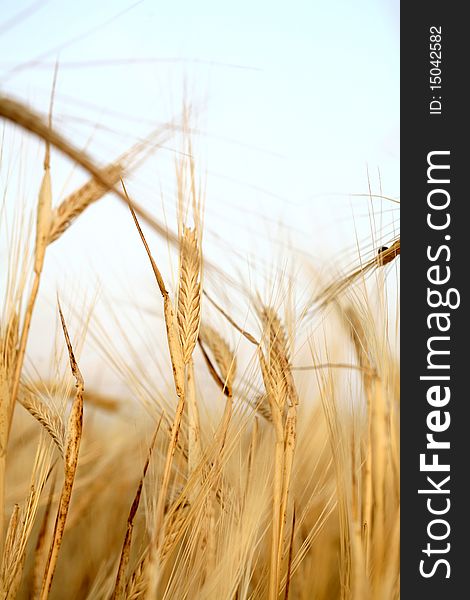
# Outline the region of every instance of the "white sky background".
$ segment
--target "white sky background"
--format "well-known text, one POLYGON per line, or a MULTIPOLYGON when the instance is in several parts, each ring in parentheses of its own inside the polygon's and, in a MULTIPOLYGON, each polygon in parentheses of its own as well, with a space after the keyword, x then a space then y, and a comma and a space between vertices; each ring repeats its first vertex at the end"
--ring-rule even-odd
MULTIPOLYGON (((243 255, 238 265, 256 279, 256 257, 280 258, 286 241, 306 252, 318 266, 355 244, 356 233, 362 241, 371 235, 370 200, 351 196, 368 192, 368 169, 373 193, 399 198, 399 55, 398 0, 295 0, 291 2, 240 1, 236 3, 144 0, 133 6, 130 0, 97 1, 46 0, 42 2, 0 0, 0 84, 3 93, 11 93, 43 112, 47 112, 55 60, 60 61, 53 122, 79 146, 84 146, 102 165, 180 111, 184 87, 198 114, 196 125, 205 135, 195 135, 196 159, 206 181, 206 238, 208 254, 223 266, 233 262, 233 250, 243 255), (228 246, 216 243, 213 233, 228 241, 228 246), (279 223, 291 234, 280 233, 279 223)), ((131 297, 141 277, 146 291, 153 290, 146 263, 128 212, 111 198, 89 209, 49 254, 50 291, 66 286, 78 290, 106 273, 110 297, 126 286, 131 297)), ((174 211, 174 157, 179 145, 173 138, 128 183, 134 198, 160 216, 165 209, 169 225, 176 230, 174 211)), ((35 199, 41 175, 42 148, 37 144, 22 145, 19 134, 9 134, 13 142, 4 149, 4 165, 19 160, 29 175, 18 188, 10 181, 7 202, 16 202, 18 197, 35 199)), ((52 172, 55 201, 86 179, 65 160, 53 157, 52 172)), ((389 240, 398 228, 397 205, 374 199, 376 233, 389 240)))

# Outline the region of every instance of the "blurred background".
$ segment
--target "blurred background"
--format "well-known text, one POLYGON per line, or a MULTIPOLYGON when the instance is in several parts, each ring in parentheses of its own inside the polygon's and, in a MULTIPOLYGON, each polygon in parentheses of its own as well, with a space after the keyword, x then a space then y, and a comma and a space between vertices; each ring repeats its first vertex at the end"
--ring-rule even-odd
MULTIPOLYGON (((0 82, 2 93, 12 95, 47 115, 55 69, 58 65, 52 120, 55 126, 79 148, 84 149, 102 166, 113 161, 139 141, 148 140, 146 158, 126 179, 130 194, 171 229, 177 231, 175 164, 183 149, 179 127, 184 101, 191 106, 190 129, 196 166, 205 192, 205 252, 208 259, 253 289, 267 290, 286 271, 297 273, 297 261, 306 261, 321 275, 359 262, 358 251, 373 254, 398 233, 398 205, 399 191, 399 0, 266 1, 234 3, 144 0, 137 1, 1 0, 0 33, 0 82), (161 130, 171 121, 177 131, 161 130)), ((155 285, 128 210, 110 194, 89 208, 49 251, 34 325, 42 335, 31 335, 31 352, 37 369, 48 364, 43 345, 51 315, 56 315, 56 291, 83 316, 91 305, 102 308, 102 322, 114 310, 125 329, 126 315, 135 328, 137 299, 142 321, 161 310, 155 307, 155 285)), ((25 216, 25 232, 37 198, 42 173, 43 145, 16 129, 2 124, 1 188, 3 213, 12 215, 20 206, 25 216)), ((88 179, 87 174, 53 152, 52 161, 53 196, 56 204, 88 179)), ((171 262, 168 244, 145 229, 168 281, 174 280, 175 261, 171 262)), ((8 236, 2 231, 0 261, 8 254, 8 236)))

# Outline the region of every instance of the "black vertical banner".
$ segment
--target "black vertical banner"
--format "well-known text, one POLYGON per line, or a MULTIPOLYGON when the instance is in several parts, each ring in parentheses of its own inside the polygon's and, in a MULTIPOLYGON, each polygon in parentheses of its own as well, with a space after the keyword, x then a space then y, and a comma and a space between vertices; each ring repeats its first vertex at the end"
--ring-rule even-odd
POLYGON ((402 390, 401 411, 401 486, 402 508, 401 535, 401 598, 449 599, 468 597, 470 522, 470 398, 466 383, 470 368, 468 303, 470 270, 469 190, 468 141, 470 137, 468 86, 469 31, 461 3, 429 1, 421 3, 401 3, 401 277, 401 347, 402 390))

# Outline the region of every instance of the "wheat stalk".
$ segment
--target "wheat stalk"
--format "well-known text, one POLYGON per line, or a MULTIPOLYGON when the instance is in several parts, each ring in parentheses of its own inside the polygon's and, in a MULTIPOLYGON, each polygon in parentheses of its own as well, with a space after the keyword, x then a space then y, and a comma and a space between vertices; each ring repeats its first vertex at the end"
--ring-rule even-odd
POLYGON ((46 507, 41 524, 40 530, 38 534, 34 555, 34 561, 31 573, 31 597, 35 599, 38 597, 41 591, 42 583, 42 562, 47 550, 46 541, 49 518, 51 511, 55 485, 55 477, 51 486, 46 507))
POLYGON ((17 358, 18 334, 18 314, 15 311, 7 321, 6 329, 3 335, 0 335, 0 539, 3 539, 3 523, 4 509, 6 457, 9 434, 11 402, 11 392, 14 374, 17 358))
POLYGON ((40 496, 51 470, 48 465, 50 457, 46 445, 40 443, 37 450, 33 470, 33 475, 27 496, 17 515, 13 517, 8 536, 9 540, 6 545, 6 549, 3 553, 0 575, 0 588, 2 592, 1 597, 5 600, 14 600, 17 596, 17 591, 21 581, 25 561, 28 542, 35 522, 40 496))
MULTIPOLYGON (((5 395, 1 400, 0 419, 0 537, 3 529, 4 495, 4 486, 6 451, 17 398, 33 313, 37 298, 44 261, 51 221, 52 199, 50 172, 50 147, 46 144, 43 176, 38 196, 36 220, 36 233, 34 257, 34 273, 33 280, 26 306, 23 323, 18 342, 15 337, 14 367, 11 373, 0 373, 0 392, 5 395)), ((49 130, 51 127, 51 113, 50 111, 49 124, 49 130)))
POLYGON ((132 504, 130 510, 127 523, 126 533, 121 552, 119 564, 113 593, 112 600, 118 600, 123 597, 125 591, 126 575, 129 560, 132 537, 134 526, 134 521, 139 505, 144 481, 149 465, 151 457, 161 423, 162 419, 160 418, 156 429, 149 447, 146 460, 136 493, 132 504))

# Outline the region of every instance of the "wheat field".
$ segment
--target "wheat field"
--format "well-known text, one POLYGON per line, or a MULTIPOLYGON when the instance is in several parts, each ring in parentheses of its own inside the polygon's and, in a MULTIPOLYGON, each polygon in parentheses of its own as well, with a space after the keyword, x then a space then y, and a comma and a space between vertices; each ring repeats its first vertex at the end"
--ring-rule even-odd
MULTIPOLYGON (((140 143, 107 164, 99 164, 59 130, 48 116, 38 114, 21 101, 1 95, 0 114, 6 126, 39 143, 43 157, 42 179, 30 206, 9 200, 9 165, 2 161, 1 234, 6 252, 1 254, 0 381, 0 598, 71 599, 354 600, 391 600, 399 598, 399 388, 397 283, 400 243, 397 236, 351 250, 346 269, 340 269, 333 258, 321 275, 313 257, 303 257, 301 281, 310 285, 307 295, 283 263, 275 264, 263 291, 225 271, 224 258, 206 260, 204 249, 205 218, 203 180, 187 123, 178 130, 183 150, 175 164, 175 222, 166 222, 158 211, 149 212, 130 191, 127 179, 144 147, 140 143), (112 198, 125 207, 140 253, 140 263, 153 290, 152 315, 145 314, 131 326, 120 318, 120 306, 109 308, 115 325, 100 324, 93 316, 94 301, 84 308, 60 287, 52 301, 54 317, 44 328, 49 340, 35 340, 32 325, 42 291, 41 282, 51 265, 50 248, 67 237, 89 207, 112 198), (85 171, 89 181, 61 199, 54 196, 51 155, 61 155, 85 171), (100 350, 99 368, 122 382, 122 395, 100 388, 86 370, 88 339, 100 350), (146 353, 128 337, 126 354, 114 340, 118 334, 127 340, 128 327, 140 328, 152 341, 146 353), (36 368, 29 347, 55 341, 46 358, 47 369, 36 368), (171 271, 161 256, 170 249, 171 271)), ((64 253, 79 254, 82 248, 64 246, 64 253)), ((163 141, 177 127, 157 132, 163 141)))

